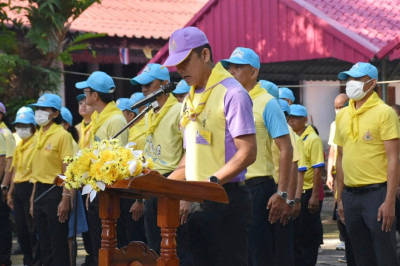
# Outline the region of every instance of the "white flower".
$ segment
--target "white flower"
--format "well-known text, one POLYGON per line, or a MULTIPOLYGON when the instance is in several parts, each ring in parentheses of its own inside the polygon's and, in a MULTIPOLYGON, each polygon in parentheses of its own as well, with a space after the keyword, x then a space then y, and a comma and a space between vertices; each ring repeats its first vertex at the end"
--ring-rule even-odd
POLYGON ((96 184, 100 189, 100 190, 104 191, 106 187, 105 183, 101 182, 102 181, 97 181, 96 184))
POLYGON ((134 160, 128 162, 129 166, 130 175, 132 176, 135 172, 137 168, 137 162, 134 160))

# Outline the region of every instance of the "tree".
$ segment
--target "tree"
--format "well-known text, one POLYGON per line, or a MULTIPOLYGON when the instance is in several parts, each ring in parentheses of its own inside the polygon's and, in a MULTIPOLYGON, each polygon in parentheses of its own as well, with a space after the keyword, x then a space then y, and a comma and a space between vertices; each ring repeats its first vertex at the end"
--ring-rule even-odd
POLYGON ((69 33, 71 23, 89 7, 95 2, 100 3, 101 0, 29 0, 21 1, 1 0, 0 5, 0 100, 6 102, 12 114, 20 107, 36 100, 42 91, 55 91, 61 80, 61 73, 58 66, 60 62, 67 65, 72 64, 71 52, 80 49, 87 49, 90 44, 85 42, 89 39, 105 35, 89 33, 73 35, 69 33), (8 12, 18 12, 18 19, 11 19, 8 12), (28 21, 30 25, 23 24, 23 21, 28 21))

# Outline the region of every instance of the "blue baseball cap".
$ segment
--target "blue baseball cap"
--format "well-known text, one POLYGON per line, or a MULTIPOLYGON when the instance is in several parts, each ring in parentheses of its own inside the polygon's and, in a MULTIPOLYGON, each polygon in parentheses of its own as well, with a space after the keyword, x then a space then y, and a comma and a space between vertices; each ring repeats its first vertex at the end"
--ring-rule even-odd
POLYGON ((189 92, 191 87, 191 86, 188 85, 185 80, 182 79, 177 85, 174 91, 171 92, 174 94, 184 94, 189 92))
POLYGON ((86 99, 86 94, 80 94, 75 98, 79 101, 83 101, 81 100, 86 99))
POLYGON ((362 77, 368 75, 370 78, 378 80, 378 71, 376 67, 369 63, 361 62, 357 62, 359 63, 354 64, 350 70, 341 72, 338 75, 339 80, 346 80, 349 76, 355 78, 357 78, 362 77))
POLYGON ((241 65, 248 64, 258 69, 260 68, 260 62, 259 57, 253 50, 249 48, 237 47, 232 53, 229 59, 224 59, 220 61, 224 67, 228 67, 229 64, 236 64, 241 65))
POLYGON ((290 107, 287 101, 280 99, 278 100, 280 105, 281 109, 289 115, 290 115, 291 108, 290 107))
POLYGON ((113 79, 109 75, 104 72, 100 71, 94 71, 89 77, 86 81, 79 82, 75 84, 75 88, 81 89, 90 88, 98 92, 107 93, 113 93, 115 89, 115 85, 113 79))
POLYGON ((133 102, 134 103, 135 103, 140 100, 144 98, 145 98, 144 94, 140 92, 135 92, 137 93, 133 93, 130 97, 130 98, 133 102))
POLYGON ((122 111, 126 110, 128 111, 135 112, 133 113, 138 114, 138 109, 136 109, 132 110, 131 107, 135 102, 134 101, 132 98, 119 98, 116 102, 117 107, 122 111))
POLYGON ((69 123, 71 127, 73 124, 73 117, 71 113, 68 108, 64 107, 61 108, 61 113, 62 119, 69 123))
POLYGON ((11 124, 18 124, 16 123, 27 124, 31 124, 36 125, 35 119, 34 116, 34 112, 31 107, 27 107, 23 106, 25 107, 21 107, 17 112, 15 121, 11 124))
POLYGON ((141 74, 131 79, 130 83, 133 85, 139 85, 137 84, 143 85, 148 84, 155 80, 156 79, 162 80, 162 81, 166 80, 170 81, 170 77, 168 69, 164 67, 159 64, 153 63, 149 63, 144 69, 141 74))
POLYGON ((302 105, 296 104, 292 104, 290 107, 290 115, 293 116, 306 117, 308 116, 307 111, 307 109, 302 105))
POLYGON ((279 88, 279 99, 288 99, 292 101, 293 104, 295 100, 295 98, 293 93, 289 88, 285 87, 281 87, 283 88, 279 88))
POLYGON ((278 99, 279 99, 279 89, 277 85, 269 81, 265 80, 261 80, 259 81, 262 88, 266 89, 268 93, 272 95, 274 97, 278 99))
POLYGON ((45 93, 38 99, 37 103, 33 104, 29 104, 28 106, 33 107, 47 107, 54 108, 60 111, 62 106, 62 101, 61 97, 55 94, 47 93, 45 93))

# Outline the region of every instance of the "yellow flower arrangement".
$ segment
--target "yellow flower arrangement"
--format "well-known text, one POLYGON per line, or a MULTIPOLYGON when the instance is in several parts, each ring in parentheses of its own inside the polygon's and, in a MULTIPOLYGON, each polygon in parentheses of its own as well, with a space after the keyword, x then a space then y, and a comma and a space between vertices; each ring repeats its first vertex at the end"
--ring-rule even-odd
POLYGON ((114 183, 115 181, 128 178, 132 176, 136 176, 146 171, 147 168, 153 168, 153 163, 151 159, 145 159, 141 151, 131 148, 135 143, 129 143, 125 146, 120 146, 118 139, 104 140, 99 142, 95 142, 91 148, 85 148, 79 151, 73 158, 67 157, 63 160, 68 166, 64 176, 60 176, 64 181, 66 188, 70 189, 83 187, 82 194, 90 193, 90 200, 93 200, 97 191, 104 190, 106 186, 114 183))

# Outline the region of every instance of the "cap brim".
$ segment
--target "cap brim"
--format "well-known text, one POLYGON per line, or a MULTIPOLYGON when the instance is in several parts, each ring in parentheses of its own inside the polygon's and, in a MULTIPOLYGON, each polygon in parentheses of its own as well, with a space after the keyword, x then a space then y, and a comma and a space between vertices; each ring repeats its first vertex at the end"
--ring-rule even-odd
POLYGON ((225 68, 228 67, 229 64, 248 65, 250 65, 250 63, 240 58, 234 57, 235 58, 225 59, 224 59, 220 61, 221 63, 225 68))
POLYGON ((341 72, 338 74, 338 78, 341 80, 344 80, 348 78, 349 77, 359 78, 360 77, 366 76, 368 74, 365 74, 365 73, 354 70, 348 70, 350 71, 345 71, 341 72))
POLYGON ((156 78, 152 76, 145 73, 143 73, 131 79, 130 83, 133 85, 139 85, 137 84, 143 85, 148 84, 155 80, 156 78))
POLYGON ((192 50, 192 49, 188 50, 187 50, 169 55, 165 62, 163 63, 163 67, 168 67, 175 66, 179 64, 183 61, 188 57, 192 50))
POLYGON ((179 88, 177 89, 176 89, 173 91, 171 92, 174 94, 182 94, 190 92, 188 91, 190 90, 185 91, 187 90, 179 88))
POLYGON ((60 111, 60 109, 53 106, 43 104, 39 104, 38 103, 34 104, 30 104, 27 106, 32 107, 42 107, 49 108, 53 108, 60 111))
POLYGON ((88 88, 89 86, 87 82, 88 81, 84 81, 80 82, 77 82, 75 85, 75 86, 77 89, 81 89, 88 88))

